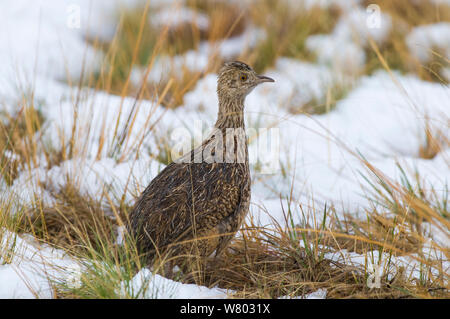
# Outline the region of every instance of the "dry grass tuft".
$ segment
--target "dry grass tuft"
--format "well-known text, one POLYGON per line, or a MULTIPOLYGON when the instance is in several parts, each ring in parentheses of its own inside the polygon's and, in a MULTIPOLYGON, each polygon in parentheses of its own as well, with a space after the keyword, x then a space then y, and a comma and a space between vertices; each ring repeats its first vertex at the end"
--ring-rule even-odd
POLYGON ((450 147, 450 138, 446 133, 439 129, 432 129, 428 121, 427 120, 425 128, 425 140, 423 144, 419 148, 419 157, 426 159, 432 159, 440 152, 450 147))
POLYGON ((291 105, 289 108, 289 112, 293 114, 324 114, 329 112, 335 109, 339 101, 345 98, 348 93, 351 89, 351 85, 341 82, 335 81, 327 87, 324 86, 323 90, 327 92, 323 97, 319 98, 315 97, 307 103, 299 106, 295 105, 291 105))
POLYGON ((341 13, 337 7, 332 6, 326 9, 315 6, 309 10, 303 9, 294 10, 287 4, 282 1, 264 1, 260 1, 250 12, 252 19, 257 26, 266 30, 266 39, 261 42, 257 47, 249 52, 247 60, 252 64, 257 72, 262 72, 267 68, 273 65, 276 59, 281 56, 285 56, 307 60, 314 60, 314 55, 306 49, 305 43, 308 36, 315 34, 330 33, 333 29, 341 13))
MULTIPOLYGON (((217 286, 235 291, 231 297, 260 298, 301 297, 320 288, 327 289, 327 298, 449 298, 449 274, 442 264, 450 258, 447 248, 434 241, 429 227, 446 235, 449 228, 448 190, 444 196, 442 190, 426 189, 418 175, 414 181, 410 181, 400 165, 401 183, 396 183, 362 159, 369 172, 364 175, 373 192, 367 195, 373 205, 372 209, 362 212, 367 218, 362 220, 347 212, 338 212, 334 206, 321 212, 311 207, 310 216, 323 216, 323 222, 318 225, 303 224, 294 225, 290 208, 285 215, 286 225, 275 224, 274 229, 259 227, 251 220, 240 231, 225 254, 214 260, 188 256, 192 262, 183 272, 172 274, 172 260, 162 258, 156 266, 156 271, 181 281, 213 287, 217 286), (389 255, 379 289, 370 289, 367 285, 368 273, 367 265, 340 262, 331 256, 343 254, 344 250, 358 254, 368 262, 377 253, 389 255), (420 277, 416 278, 395 261, 397 257, 407 257, 419 266, 420 277), (423 252, 429 249, 442 257, 432 258, 423 252)), ((341 14, 336 7, 294 11, 280 1, 261 0, 257 7, 243 14, 238 6, 222 1, 189 0, 187 5, 210 17, 211 23, 209 30, 201 30, 194 24, 156 29, 148 23, 149 7, 124 12, 116 36, 112 42, 100 44, 94 39, 90 39, 107 53, 103 70, 89 81, 93 87, 124 96, 136 95, 136 106, 144 98, 157 96, 161 103, 170 108, 181 104, 185 93, 193 87, 202 74, 184 68, 168 75, 161 83, 148 84, 144 75, 142 79, 144 85, 137 87, 129 79, 134 66, 147 68, 147 76, 158 54, 172 56, 197 48, 200 41, 215 41, 240 34, 252 23, 266 30, 267 38, 251 51, 242 56, 260 72, 272 65, 278 56, 288 56, 300 59, 315 60, 305 47, 306 38, 311 34, 330 33, 341 14)), ((39 187, 51 194, 51 204, 37 195, 33 207, 17 209, 20 204, 4 195, 0 199, 0 229, 30 233, 41 242, 62 249, 84 264, 81 288, 70 288, 64 283, 56 283, 57 298, 117 298, 123 296, 119 291, 122 284, 129 285, 132 278, 143 266, 132 239, 127 237, 122 246, 116 243, 118 228, 125 224, 130 206, 113 204, 107 186, 99 199, 80 191, 79 185, 67 178, 65 185, 50 185, 43 182, 39 187)), ((84 124, 74 115, 74 128, 69 141, 60 141, 63 149, 55 149, 41 142, 40 134, 44 121, 42 114, 27 97, 14 114, 1 114, 4 119, 0 124, 1 175, 10 186, 19 173, 35 167, 49 168, 69 158, 85 159, 83 150, 89 147, 88 142, 80 139, 76 132, 84 124)), ((379 48, 379 53, 367 49, 367 73, 381 66, 416 73, 429 80, 436 80, 446 58, 435 51, 436 60, 425 67, 412 59, 403 38, 413 26, 442 21, 450 21, 448 8, 434 6, 428 1, 387 1, 377 1, 382 10, 392 15, 394 27, 389 40, 379 48)), ((121 161, 139 152, 142 144, 127 147, 127 138, 133 127, 135 112, 134 107, 125 126, 117 128, 108 156, 121 161)), ((426 139, 419 151, 419 157, 430 159, 450 145, 445 133, 426 126, 426 139)), ((327 101, 314 101, 299 112, 318 113, 328 112, 346 92, 342 87, 328 88, 327 101)), ((162 145, 157 159, 166 163, 170 160, 167 145, 162 145)), ((2 251, 3 262, 10 262, 14 251, 2 251)), ((217 56, 206 71, 214 71, 221 62, 217 56)), ((142 139, 152 130, 147 126, 142 139)), ((106 143, 101 140, 98 155, 106 143)), ((125 296, 133 298, 139 294, 134 293, 125 296)), ((9 243, 15 238, 5 238, 9 243)))
MULTIPOLYGON (((418 1, 401 0, 399 1, 381 0, 374 2, 379 5, 382 12, 389 14, 392 19, 392 28, 386 42, 379 47, 380 52, 386 61, 390 68, 404 72, 411 72, 416 74, 423 80, 447 83, 447 81, 441 74, 442 67, 448 67, 448 60, 444 54, 440 54, 438 50, 433 50, 433 59, 424 65, 414 57, 411 54, 408 47, 405 42, 405 38, 413 27, 435 23, 444 22, 450 22, 450 6, 444 3, 436 4, 428 0, 418 1)), ((367 60, 366 65, 366 73, 370 74, 377 69, 384 68, 380 60, 379 60, 375 51, 367 46, 366 51, 367 60)), ((365 1, 363 4, 367 6, 373 3, 373 1, 365 1)))
POLYGON ((199 12, 208 15, 210 25, 207 31, 203 36, 202 39, 214 42, 226 38, 240 35, 244 32, 249 22, 246 18, 248 12, 242 12, 241 8, 235 4, 219 0, 187 0, 187 6, 192 8, 199 12))
POLYGON ((114 242, 117 235, 117 227, 120 223, 121 217, 120 209, 117 207, 106 207, 101 203, 102 199, 94 199, 90 195, 81 193, 77 186, 69 182, 62 187, 58 188, 51 185, 43 185, 43 189, 47 190, 53 195, 54 204, 44 204, 42 200, 37 199, 33 207, 26 209, 21 217, 19 229, 24 232, 32 233, 36 238, 48 244, 68 250, 86 249, 86 247, 95 247, 98 249, 102 241, 109 242, 114 242))
POLYGON ((16 113, 11 115, 7 113, 3 114, 6 119, 0 122, 0 154, 0 168, 1 174, 8 185, 11 185, 14 180, 18 175, 18 171, 24 169, 26 165, 36 161, 36 134, 42 127, 44 119, 41 113, 32 105, 22 105, 16 113))

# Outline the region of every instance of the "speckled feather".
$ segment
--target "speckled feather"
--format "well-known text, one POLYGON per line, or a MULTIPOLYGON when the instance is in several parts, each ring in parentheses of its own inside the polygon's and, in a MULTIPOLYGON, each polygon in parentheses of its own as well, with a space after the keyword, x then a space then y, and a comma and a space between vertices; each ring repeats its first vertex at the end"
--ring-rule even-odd
POLYGON ((170 251, 175 255, 194 253, 201 256, 218 255, 225 249, 230 240, 239 229, 249 208, 250 198, 250 175, 248 163, 248 154, 243 115, 245 97, 258 83, 274 81, 270 78, 259 76, 245 63, 235 61, 224 64, 219 73, 218 85, 219 107, 218 117, 215 127, 217 131, 208 137, 202 144, 180 159, 170 164, 154 178, 141 195, 130 215, 129 230, 136 239, 138 249, 151 259, 155 254, 170 251), (223 155, 222 159, 226 158, 227 151, 234 155, 234 161, 217 161, 217 155, 223 155), (200 162, 194 160, 198 154, 204 154, 200 162), (227 144, 227 136, 233 140, 232 144, 227 144), (230 134, 231 127, 237 129, 230 134))

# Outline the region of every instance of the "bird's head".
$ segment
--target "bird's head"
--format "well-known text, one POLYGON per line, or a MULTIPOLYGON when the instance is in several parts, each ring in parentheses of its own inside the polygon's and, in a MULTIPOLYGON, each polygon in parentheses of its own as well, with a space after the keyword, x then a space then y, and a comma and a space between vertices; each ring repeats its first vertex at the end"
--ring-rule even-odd
POLYGON ((226 62, 219 71, 218 84, 217 90, 219 97, 230 99, 243 99, 258 85, 265 82, 274 82, 273 79, 263 75, 259 75, 249 66, 242 62, 235 61, 231 62, 226 62))

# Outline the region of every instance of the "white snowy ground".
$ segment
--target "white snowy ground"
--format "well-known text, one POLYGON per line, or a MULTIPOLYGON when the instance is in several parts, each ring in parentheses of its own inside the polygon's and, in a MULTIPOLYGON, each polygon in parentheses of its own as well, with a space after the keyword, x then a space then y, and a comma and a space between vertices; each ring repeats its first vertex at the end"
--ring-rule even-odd
MULTIPOLYGON (((265 84, 251 93, 246 102, 246 122, 251 137, 269 127, 269 135, 279 142, 279 151, 263 152, 264 144, 261 137, 250 140, 251 163, 261 162, 263 169, 252 167, 253 180, 251 214, 263 225, 271 227, 272 219, 284 223, 279 196, 289 194, 292 186, 295 201, 307 205, 322 205, 327 202, 356 213, 369 205, 365 196, 368 184, 358 174, 365 171, 358 159, 345 150, 358 151, 372 164, 394 180, 399 178, 396 161, 410 169, 410 174, 417 170, 428 187, 444 193, 450 179, 449 161, 450 149, 444 150, 431 161, 418 158, 419 145, 424 142, 424 129, 427 118, 432 126, 449 134, 450 92, 449 87, 421 81, 414 76, 389 75, 382 70, 369 77, 354 78, 365 59, 363 48, 369 36, 381 43, 391 27, 389 17, 383 15, 381 27, 377 29, 359 28, 357 41, 351 33, 352 25, 364 18, 365 9, 354 5, 343 5, 346 13, 332 34, 310 37, 307 46, 318 54, 319 65, 281 57, 267 74, 277 81, 273 84, 265 84), (291 105, 301 105, 315 98, 323 98, 327 87, 339 81, 352 82, 353 89, 329 114, 315 116, 293 115, 287 111, 291 105), (336 52, 336 42, 344 52, 336 52)), ((95 51, 84 41, 85 37, 112 38, 117 22, 115 12, 121 6, 132 6, 140 0, 47 0, 39 1, 0 2, 0 106, 2 110, 14 111, 22 95, 28 95, 34 88, 36 104, 45 116, 44 139, 57 144, 61 135, 70 136, 74 97, 77 92, 62 81, 68 77, 75 79, 81 75, 83 65, 89 70, 98 70, 101 53, 95 51), (79 8, 81 12, 80 28, 74 27, 73 14, 79 8)), ((119 164, 103 151, 100 159, 95 161, 102 124, 111 133, 121 107, 123 115, 119 122, 123 125, 134 104, 134 98, 125 99, 100 92, 83 90, 79 107, 81 122, 91 126, 91 130, 81 131, 79 139, 87 141, 86 160, 73 159, 51 168, 39 167, 21 174, 10 188, 0 181, 1 193, 13 192, 26 204, 39 181, 48 180, 54 185, 63 185, 66 173, 76 178, 85 192, 97 197, 108 186, 113 194, 123 194, 130 173, 133 179, 127 193, 127 201, 133 202, 132 194, 141 190, 163 167, 148 154, 142 154, 136 162, 130 154, 119 164)), ((142 138, 152 124, 157 122, 155 129, 144 138, 144 147, 156 154, 156 140, 164 138, 172 145, 180 141, 173 135, 183 129, 199 134, 213 125, 217 112, 216 75, 210 74, 201 79, 193 90, 185 95, 183 107, 168 111, 152 101, 143 101, 136 110, 136 122, 126 149, 132 151, 134 143, 142 138)), ((0 257, 0 298, 53 297, 46 275, 71 280, 63 268, 77 267, 76 262, 58 250, 39 246, 30 238, 17 238, 15 257, 7 262, 0 257)), ((214 45, 204 44, 199 49, 174 58, 160 57, 149 79, 159 79, 166 68, 184 64, 193 69, 203 69, 215 48, 225 57, 231 57, 248 45, 253 45, 264 33, 251 27, 244 35, 214 45)), ((151 282, 147 294, 140 297, 203 298, 226 297, 226 291, 177 283, 157 276, 151 282)), ((439 41, 448 36, 449 23, 415 29, 408 38, 410 49, 423 61, 429 58, 425 50, 439 44, 449 53, 450 41, 439 41)), ((151 274, 145 269, 134 278, 131 286, 137 289, 151 274)), ((436 232, 436 241, 445 246, 450 246, 449 233, 436 232)), ((335 259, 346 258, 364 264, 364 256, 352 254, 349 258, 344 252, 335 259)), ((165 10, 171 1, 151 1, 165 10)), ((138 82, 143 71, 136 68, 133 79, 138 82)), ((180 12, 179 19, 189 19, 192 13, 180 12)), ((326 293, 321 291, 311 297, 325 297, 326 293)), ((113 139, 106 135, 107 146, 113 139)), ((50 194, 43 194, 47 200, 51 200, 50 194)), ((327 6, 331 1, 322 1, 327 6)), ((1 246, 9 245, 5 240, 1 246)))

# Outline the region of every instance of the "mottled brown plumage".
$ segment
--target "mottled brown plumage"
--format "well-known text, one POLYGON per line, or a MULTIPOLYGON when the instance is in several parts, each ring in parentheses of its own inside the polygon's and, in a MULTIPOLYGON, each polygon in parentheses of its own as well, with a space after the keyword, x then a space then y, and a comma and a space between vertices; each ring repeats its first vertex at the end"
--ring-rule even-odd
POLYGON ((147 255, 150 261, 155 255, 169 252, 173 255, 193 254, 203 256, 216 255, 220 254, 237 231, 249 209, 250 197, 250 177, 248 161, 247 141, 245 131, 243 110, 245 97, 259 84, 265 82, 274 82, 270 78, 258 75, 247 65, 241 62, 229 62, 224 64, 219 73, 217 92, 219 99, 219 108, 218 117, 213 133, 199 146, 186 155, 171 163, 153 179, 138 200, 130 216, 129 230, 136 239, 138 249, 147 255))

